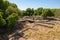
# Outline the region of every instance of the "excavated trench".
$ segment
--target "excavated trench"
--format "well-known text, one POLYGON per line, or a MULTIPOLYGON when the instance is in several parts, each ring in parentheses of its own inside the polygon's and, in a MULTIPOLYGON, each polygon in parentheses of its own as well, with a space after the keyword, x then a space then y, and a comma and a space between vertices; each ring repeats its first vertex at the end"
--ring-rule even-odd
MULTIPOLYGON (((48 37, 45 38, 44 36, 48 35, 49 37, 51 36, 47 34, 50 32, 48 31, 53 31, 57 23, 58 24, 60 25, 57 21, 51 20, 53 21, 41 20, 34 20, 29 19, 25 20, 18 20, 17 24, 19 25, 16 25, 23 28, 24 29, 18 30, 14 33, 10 35, 9 36, 9 40, 45 40, 43 39, 48 40, 48 37), (40 36, 39 37, 39 35, 40 35, 40 36), (41 37, 41 35, 42 35, 42 36, 41 37)), ((51 38, 52 40, 54 39, 52 38, 51 38)), ((59 20, 59 22, 60 22, 60 21, 59 20)), ((52 35, 52 34, 51 33, 51 35, 52 35)))
POLYGON ((25 33, 24 32, 30 30, 38 31, 38 27, 43 27, 48 29, 52 29, 55 26, 55 23, 52 23, 50 22, 49 24, 47 21, 46 23, 36 23, 34 22, 34 23, 26 23, 26 24, 21 24, 21 25, 24 25, 24 28, 22 30, 19 30, 17 32, 11 35, 10 35, 10 37, 9 37, 10 39, 9 40, 18 40, 18 39, 21 40, 21 39, 24 39, 27 40, 28 38, 24 37, 25 33), (20 38, 21 38, 21 39, 20 38))

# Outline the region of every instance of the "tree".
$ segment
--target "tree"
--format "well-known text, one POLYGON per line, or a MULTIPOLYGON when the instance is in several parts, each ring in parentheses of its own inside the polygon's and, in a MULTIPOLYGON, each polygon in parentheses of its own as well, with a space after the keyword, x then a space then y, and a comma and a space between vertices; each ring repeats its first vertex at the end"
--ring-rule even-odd
POLYGON ((46 9, 42 11, 44 12, 40 15, 43 17, 44 18, 50 17, 55 15, 54 14, 50 9, 46 9))
POLYGON ((5 0, 0 0, 0 9, 3 10, 4 10, 8 7, 9 3, 7 0, 3 1, 5 0))
POLYGON ((18 8, 12 6, 8 6, 8 7, 5 11, 5 16, 7 17, 13 13, 17 13, 18 15, 19 11, 18 13, 18 8))
POLYGON ((3 4, 3 0, 0 0, 0 9, 2 10, 3 5, 1 4, 3 4))
POLYGON ((40 16, 42 14, 43 8, 39 8, 35 10, 34 11, 34 15, 39 15, 40 16))
POLYGON ((2 27, 6 25, 6 23, 5 18, 4 20, 1 14, 0 15, 0 27, 2 27))
POLYGON ((38 8, 37 10, 37 14, 40 15, 42 14, 43 8, 38 8))
POLYGON ((26 11, 26 15, 29 16, 31 15, 31 8, 27 8, 26 11))
POLYGON ((3 1, 3 9, 6 10, 10 4, 8 1, 3 1))
POLYGON ((15 8, 17 8, 17 5, 13 3, 10 3, 10 7, 11 6, 15 8))
POLYGON ((0 12, 0 16, 3 16, 3 12, 0 12))
POLYGON ((49 8, 46 14, 46 15, 50 17, 55 15, 54 14, 49 8))
POLYGON ((34 10, 34 14, 35 16, 38 15, 38 11, 36 10, 34 10))
POLYGON ((34 12, 34 11, 33 7, 31 10, 31 8, 27 8, 26 11, 26 15, 28 16, 32 16, 34 12))
POLYGON ((7 17, 8 25, 8 27, 11 28, 16 26, 16 21, 18 18, 18 14, 14 13, 10 15, 7 17))
POLYGON ((43 19, 47 17, 46 13, 47 15, 47 10, 44 10, 42 14, 41 15, 43 19))
POLYGON ((16 19, 19 19, 17 18, 18 17, 18 13, 20 13, 18 8, 17 8, 17 5, 13 3, 11 3, 9 1, 6 0, 0 0, 0 14, 1 16, 0 16, 0 23, 1 25, 0 26, 4 26, 4 25, 8 27, 7 25, 9 24, 11 28, 11 26, 16 26, 14 25, 14 22, 16 22, 16 19), (6 24, 6 25, 5 25, 6 24))
POLYGON ((26 16, 27 14, 25 10, 22 10, 21 13, 22 16, 26 16))

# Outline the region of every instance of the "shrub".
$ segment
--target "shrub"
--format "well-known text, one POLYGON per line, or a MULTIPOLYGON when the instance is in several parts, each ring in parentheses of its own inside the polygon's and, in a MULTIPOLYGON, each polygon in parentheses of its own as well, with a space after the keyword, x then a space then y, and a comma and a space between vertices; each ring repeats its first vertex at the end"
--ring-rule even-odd
POLYGON ((16 21, 18 18, 18 14, 14 13, 8 16, 10 17, 7 17, 8 25, 9 28, 15 27, 16 25, 16 21))

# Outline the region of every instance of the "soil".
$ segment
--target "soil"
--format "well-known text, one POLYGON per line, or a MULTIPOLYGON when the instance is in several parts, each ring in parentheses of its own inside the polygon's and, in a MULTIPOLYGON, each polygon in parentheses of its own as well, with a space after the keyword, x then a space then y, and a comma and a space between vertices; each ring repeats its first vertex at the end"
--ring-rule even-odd
POLYGON ((9 40, 60 40, 60 21, 53 21, 55 20, 49 21, 44 21, 46 20, 41 21, 37 20, 39 21, 31 22, 33 23, 27 22, 24 24, 24 28, 22 30, 18 30, 14 33, 11 35, 9 35, 9 40))

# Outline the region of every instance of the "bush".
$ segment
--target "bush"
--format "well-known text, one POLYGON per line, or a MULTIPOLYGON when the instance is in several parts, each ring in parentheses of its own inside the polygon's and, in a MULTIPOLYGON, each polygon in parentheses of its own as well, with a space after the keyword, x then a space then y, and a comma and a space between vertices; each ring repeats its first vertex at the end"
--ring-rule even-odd
POLYGON ((0 27, 2 27, 6 25, 6 21, 3 19, 1 15, 0 16, 0 27))
POLYGON ((16 25, 16 21, 18 18, 18 14, 14 13, 8 16, 10 17, 7 17, 8 25, 9 28, 15 27, 16 25))
POLYGON ((54 14, 50 9, 46 9, 42 12, 41 16, 44 18, 50 17, 55 15, 54 14))

